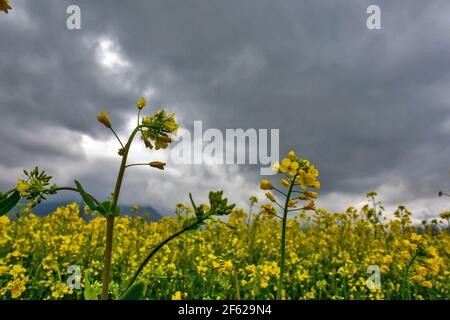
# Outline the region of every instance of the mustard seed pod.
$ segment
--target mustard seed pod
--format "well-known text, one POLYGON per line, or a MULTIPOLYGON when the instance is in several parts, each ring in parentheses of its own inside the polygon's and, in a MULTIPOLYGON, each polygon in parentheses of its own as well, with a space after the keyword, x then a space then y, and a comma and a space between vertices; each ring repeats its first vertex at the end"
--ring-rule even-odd
POLYGON ((164 170, 164 165, 165 167, 166 163, 157 161, 154 161, 149 163, 149 165, 152 167, 154 167, 161 170, 164 170))

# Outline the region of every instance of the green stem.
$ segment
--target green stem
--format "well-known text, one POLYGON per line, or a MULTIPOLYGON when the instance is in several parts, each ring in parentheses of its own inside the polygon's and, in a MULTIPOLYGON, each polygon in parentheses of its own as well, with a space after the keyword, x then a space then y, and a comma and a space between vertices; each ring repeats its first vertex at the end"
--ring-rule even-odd
MULTIPOLYGON (((114 216, 106 216, 107 221, 106 240, 106 244, 104 260, 103 280, 102 287, 102 294, 101 296, 102 300, 108 300, 109 294, 109 285, 111 278, 111 262, 112 258, 113 238, 114 220, 114 216)), ((129 138, 127 143, 124 148, 124 153, 122 157, 122 161, 120 167, 115 187, 111 204, 111 211, 112 213, 116 212, 117 205, 120 191, 125 171, 128 154, 133 140, 136 134, 139 130, 141 126, 137 126, 132 133, 129 138)))
POLYGON ((274 190, 285 196, 287 196, 286 193, 285 193, 282 191, 274 187, 272 187, 274 190))
POLYGON ((296 174, 293 178, 287 194, 284 208, 282 224, 281 248, 280 269, 280 274, 277 293, 277 300, 281 300, 284 286, 284 275, 285 263, 286 247, 285 249, 286 243, 286 229, 288 209, 288 203, 295 183, 294 182, 297 175, 296 174))
POLYGON ((109 285, 111 278, 111 270, 112 252, 113 240, 114 218, 113 214, 106 216, 107 227, 106 240, 106 244, 104 262, 103 278, 102 287, 102 297, 101 295, 102 300, 109 300, 109 285))
POLYGON ((144 268, 154 255, 155 254, 166 244, 175 238, 187 231, 194 228, 200 224, 204 221, 204 219, 198 221, 192 225, 186 227, 173 234, 161 242, 155 247, 152 250, 141 263, 126 287, 125 292, 133 285, 144 268))
POLYGON ((249 252, 252 256, 253 262, 256 262, 256 250, 254 250, 256 238, 257 225, 258 225, 259 218, 261 214, 260 212, 255 218, 254 221, 251 226, 250 240, 249 245, 249 252))
POLYGON ((148 163, 134 163, 136 164, 131 164, 124 166, 127 168, 135 166, 150 166, 150 164, 148 163))
POLYGON ((110 128, 113 133, 117 139, 120 144, 122 148, 125 148, 121 140, 116 133, 113 128, 110 128))
POLYGON ((401 294, 403 300, 404 298, 404 290, 406 282, 407 281, 410 269, 413 264, 415 259, 416 259, 417 253, 415 253, 412 257, 410 261, 407 264, 406 270, 402 278, 401 287, 401 294))
POLYGON ((235 268, 233 267, 234 278, 236 290, 236 300, 241 300, 240 291, 240 287, 239 283, 238 274, 235 268))
POLYGON ((251 223, 252 221, 251 222, 252 215, 252 211, 253 205, 251 202, 249 210, 248 223, 249 227, 251 223))
POLYGON ((450 234, 450 218, 447 218, 447 227, 448 225, 447 230, 448 234, 450 234))

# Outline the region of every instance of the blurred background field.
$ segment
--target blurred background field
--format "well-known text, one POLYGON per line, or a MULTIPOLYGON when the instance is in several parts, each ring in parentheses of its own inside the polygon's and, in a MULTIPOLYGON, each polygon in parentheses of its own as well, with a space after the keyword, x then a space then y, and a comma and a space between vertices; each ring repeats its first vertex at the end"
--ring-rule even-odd
MULTIPOLYGON (((350 208, 345 212, 332 214, 321 210, 311 214, 303 212, 289 219, 287 235, 287 266, 285 299, 450 299, 450 237, 445 225, 439 219, 413 227, 404 209, 398 212, 396 218, 386 222, 375 223, 371 219, 371 209, 367 206, 360 209, 350 208), (366 272, 369 265, 378 265, 381 272, 381 289, 368 290, 366 281, 370 274, 366 272)), ((277 290, 280 231, 274 208, 269 205, 253 208, 252 218, 244 210, 235 209, 226 222, 219 220, 212 221, 200 230, 187 233, 171 242, 155 255, 140 277, 146 284, 146 299, 275 299, 277 290)), ((25 209, 15 218, 4 216, 0 218, 0 299, 86 299, 86 288, 95 295, 101 286, 101 277, 105 237, 105 218, 86 210, 74 203, 59 208, 53 213, 40 217, 25 209), (70 290, 67 285, 67 267, 77 265, 81 270, 81 290, 70 290), (91 218, 85 220, 83 214, 91 218)), ((152 222, 137 213, 135 217, 123 216, 117 219, 113 255, 113 279, 110 290, 112 298, 119 298, 119 293, 146 254, 158 243, 179 229, 190 214, 190 208, 178 204, 176 214, 152 222)))

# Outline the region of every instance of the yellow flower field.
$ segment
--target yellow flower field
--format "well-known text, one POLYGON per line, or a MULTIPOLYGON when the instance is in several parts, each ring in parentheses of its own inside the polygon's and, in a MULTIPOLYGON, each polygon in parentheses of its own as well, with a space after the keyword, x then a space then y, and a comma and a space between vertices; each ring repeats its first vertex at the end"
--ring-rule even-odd
MULTIPOLYGON (((320 210, 310 213, 303 211, 287 220, 285 291, 281 298, 288 299, 450 299, 450 236, 444 228, 439 232, 431 224, 415 227, 400 217, 383 224, 372 224, 368 218, 368 208, 358 210, 350 208, 345 212, 333 214, 320 210), (367 271, 369 265, 379 266, 381 273, 381 288, 369 290, 366 282, 370 275, 367 271)), ((280 221, 276 219, 275 210, 271 205, 263 205, 259 211, 255 209, 249 225, 247 212, 235 208, 226 223, 219 219, 210 221, 200 230, 188 232, 170 242, 152 258, 138 278, 145 282, 146 299, 276 299, 279 270, 280 221)), ((44 217, 37 217, 26 208, 17 220, 4 216, 0 218, 0 299, 86 299, 86 291, 100 293, 105 237, 106 219, 102 216, 84 209, 90 219, 82 219, 78 204, 69 204, 44 217), (81 271, 81 288, 71 290, 67 285, 67 267, 77 265, 81 271)), ((177 205, 177 214, 155 222, 147 222, 141 217, 122 216, 117 218, 112 259, 112 278, 110 292, 111 298, 119 298, 119 293, 147 253, 158 243, 181 228, 185 220, 192 216, 189 206, 177 205)), ((251 205, 255 206, 257 200, 252 196, 251 205)))

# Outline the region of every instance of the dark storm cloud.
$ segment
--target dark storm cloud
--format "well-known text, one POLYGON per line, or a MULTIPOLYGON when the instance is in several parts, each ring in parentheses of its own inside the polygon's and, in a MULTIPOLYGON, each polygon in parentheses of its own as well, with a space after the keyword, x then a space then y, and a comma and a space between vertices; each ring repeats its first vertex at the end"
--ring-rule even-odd
MULTIPOLYGON (((447 1, 202 1, 97 1, 24 1, 14 10, 26 12, 26 26, 5 22, 14 15, 0 17, 0 35, 2 42, 0 60, 1 150, 1 166, 8 168, 34 163, 36 158, 86 159, 90 156, 78 151, 82 142, 76 133, 85 133, 97 138, 106 136, 104 130, 96 125, 94 115, 103 108, 109 112, 114 123, 118 123, 127 116, 135 98, 151 87, 155 92, 151 103, 176 111, 188 128, 194 120, 204 120, 204 127, 227 128, 280 128, 281 154, 297 147, 303 156, 314 161, 320 170, 324 196, 337 192, 350 195, 401 183, 403 192, 391 204, 432 198, 440 187, 448 185, 446 173, 450 149, 447 139, 450 132, 448 93, 450 62, 449 22, 446 18, 450 5, 447 1), (96 59, 95 40, 101 38, 112 39, 131 66, 130 70, 119 74, 104 72, 96 59), (82 8, 82 31, 68 31, 65 27, 65 7, 74 2, 82 8), (365 25, 367 5, 374 3, 381 5, 383 30, 369 31, 365 25), (41 129, 48 126, 68 130, 50 143, 41 129), (21 130, 34 131, 43 138, 29 139, 21 130)), ((255 168, 243 168, 244 176, 256 183, 258 178, 255 168)), ((101 190, 110 180, 89 180, 91 186, 101 190)), ((83 173, 90 177, 94 170, 83 173)))

